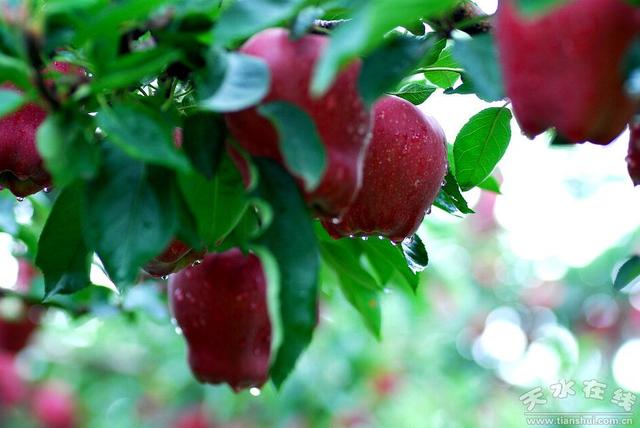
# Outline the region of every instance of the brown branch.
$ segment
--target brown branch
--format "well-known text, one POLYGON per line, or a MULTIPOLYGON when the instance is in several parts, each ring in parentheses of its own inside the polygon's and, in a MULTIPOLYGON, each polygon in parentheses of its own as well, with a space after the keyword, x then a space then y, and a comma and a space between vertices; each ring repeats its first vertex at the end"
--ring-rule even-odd
POLYGON ((463 31, 470 35, 476 35, 490 32, 492 27, 491 24, 491 16, 486 14, 481 8, 471 1, 465 1, 454 9, 448 16, 438 19, 433 19, 428 21, 429 25, 436 31, 447 37, 455 30, 463 31))

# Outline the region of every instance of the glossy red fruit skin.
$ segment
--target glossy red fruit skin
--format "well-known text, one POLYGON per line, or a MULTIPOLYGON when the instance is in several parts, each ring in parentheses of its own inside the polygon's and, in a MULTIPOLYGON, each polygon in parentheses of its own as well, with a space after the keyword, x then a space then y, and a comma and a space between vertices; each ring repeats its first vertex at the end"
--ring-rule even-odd
POLYGON ((629 174, 635 186, 640 185, 640 118, 639 118, 630 124, 630 140, 627 158, 626 158, 629 174))
POLYGON ((184 268, 192 264, 204 256, 204 252, 195 250, 188 246, 180 240, 174 239, 164 252, 159 256, 155 258, 144 266, 143 270, 153 277, 163 277, 179 271, 184 268))
MULTIPOLYGON (((51 186, 51 177, 44 167, 36 145, 36 134, 39 127, 46 118, 47 113, 40 105, 33 103, 27 103, 16 111, 10 114, 0 118, 0 188, 8 188, 16 197, 25 197, 38 192, 44 188, 51 186)), ((84 76, 84 70, 66 63, 54 62, 52 67, 55 71, 66 74, 74 74, 78 76, 84 76)), ((22 92, 10 83, 1 83, 0 88, 22 92)))
POLYGON ((424 115, 419 109, 406 100, 393 96, 386 96, 377 102, 374 108, 375 120, 372 140, 365 163, 363 186, 356 199, 339 221, 322 220, 324 227, 335 238, 351 236, 384 236, 398 243, 411 235, 416 231, 437 195, 440 189, 447 170, 447 157, 446 142, 443 130, 434 119, 424 115))
POLYGON ((11 355, 6 353, 0 352, 0 414, 2 413, 2 409, 10 408, 23 402, 26 397, 27 391, 25 384, 16 371, 15 362, 15 358, 11 355))
POLYGON ((640 12, 623 0, 572 0, 536 17, 523 17, 516 7, 514 0, 500 0, 495 22, 495 33, 507 95, 511 100, 515 116, 523 132, 531 139, 552 126, 568 140, 576 143, 585 142, 608 144, 623 131, 633 112, 633 103, 625 94, 623 84, 623 59, 634 37, 640 33, 640 12))
POLYGON ((31 405, 34 417, 40 422, 42 428, 77 428, 75 399, 68 390, 57 385, 44 385, 37 389, 33 395, 31 405))
POLYGON ((215 424, 211 420, 208 414, 204 410, 201 406, 195 406, 197 407, 190 408, 184 411, 178 418, 173 425, 173 428, 214 428, 215 424))
MULTIPOLYGON (((359 94, 357 84, 361 63, 356 61, 339 74, 334 84, 325 95, 317 99, 312 98, 309 88, 315 64, 328 44, 328 38, 317 35, 306 35, 296 41, 291 40, 288 31, 283 29, 268 29, 256 35, 243 45, 239 52, 260 58, 266 62, 271 72, 271 88, 263 103, 282 101, 292 103, 306 112, 313 119, 325 147, 328 161, 327 169, 319 187, 314 191, 305 193, 306 200, 318 214, 330 217, 341 215, 356 195, 361 185, 362 165, 370 137, 371 117, 359 94)), ((231 135, 253 156, 267 157, 283 162, 278 145, 278 135, 272 124, 253 108, 241 112, 225 115, 231 135)))
POLYGON ((271 325, 268 312, 266 293, 267 282, 260 260, 253 254, 245 256, 238 248, 222 253, 211 253, 205 256, 200 264, 189 267, 169 278, 169 295, 172 312, 187 341, 189 364, 196 378, 203 383, 227 383, 236 391, 251 387, 260 387, 267 381, 271 349, 271 325))

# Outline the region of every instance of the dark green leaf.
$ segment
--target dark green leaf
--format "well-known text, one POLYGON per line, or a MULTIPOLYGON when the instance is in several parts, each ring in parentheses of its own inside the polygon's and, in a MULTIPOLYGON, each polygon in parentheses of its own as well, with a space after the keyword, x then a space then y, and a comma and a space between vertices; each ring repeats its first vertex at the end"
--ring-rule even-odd
POLYGON ((212 247, 219 245, 238 223, 246 210, 249 201, 244 189, 241 174, 228 156, 223 156, 214 180, 208 180, 198 173, 179 174, 178 182, 184 198, 194 217, 200 237, 204 240, 205 245, 212 247))
POLYGON ((377 273, 383 284, 386 284, 395 277, 401 280, 415 292, 419 282, 419 278, 410 268, 404 256, 401 247, 394 245, 391 241, 384 239, 377 239, 371 238, 364 241, 360 240, 360 245, 371 265, 377 273))
POLYGON ((462 190, 468 190, 483 182, 491 173, 505 153, 509 144, 511 136, 510 122, 512 117, 510 110, 504 107, 493 107, 484 110, 472 117, 464 126, 456 138, 454 145, 454 158, 456 178, 462 190))
POLYGON ((86 132, 94 132, 93 127, 83 128, 84 122, 77 117, 67 118, 62 114, 48 115, 44 123, 39 128, 37 134, 37 147, 45 163, 47 169, 52 175, 57 186, 63 187, 79 179, 88 179, 94 177, 100 163, 100 152, 94 138, 86 138, 86 132))
POLYGON ((352 60, 371 51, 384 42, 384 36, 398 26, 410 25, 419 17, 430 17, 439 15, 445 12, 456 4, 458 0, 380 0, 374 1, 360 0, 355 2, 358 9, 351 20, 340 26, 332 32, 330 45, 318 64, 312 83, 312 92, 317 95, 325 93, 329 88, 340 69, 352 60))
POLYGON ((406 82, 390 94, 398 96, 410 102, 415 105, 421 105, 434 93, 438 86, 433 85, 426 80, 424 80, 406 82))
POLYGON ((455 60, 453 56, 453 47, 449 44, 441 51, 437 61, 424 69, 425 70, 424 74, 427 79, 439 87, 445 89, 453 87, 459 79, 462 70, 459 65, 455 60))
POLYGON ((371 106, 382 95, 396 86, 409 72, 415 68, 425 54, 433 45, 433 38, 421 38, 409 35, 393 34, 389 38, 386 43, 379 47, 365 58, 360 72, 358 84, 360 93, 366 105, 371 106))
POLYGON ((164 170, 159 170, 129 157, 123 152, 113 145, 106 145, 103 155, 103 164, 97 177, 89 182, 86 189, 86 200, 87 220, 84 225, 84 233, 91 247, 96 250, 112 280, 120 286, 134 282, 140 267, 163 251, 175 235, 178 225, 176 189, 171 179, 171 174, 164 170))
POLYGON ((107 135, 110 141, 133 158, 155 164, 167 166, 183 172, 190 170, 190 165, 185 155, 177 149, 173 139, 173 128, 159 113, 139 104, 126 104, 122 103, 100 109, 97 118, 97 122, 100 127, 107 135))
POLYGON ((614 281, 614 288, 619 291, 636 281, 636 280, 640 275, 640 256, 634 255, 623 264, 620 268, 618 272, 614 281))
POLYGON ((30 80, 30 68, 22 61, 17 59, 0 53, 0 82, 11 82, 21 89, 29 89, 33 87, 30 80))
POLYGON ((353 242, 347 239, 332 241, 321 241, 320 246, 322 257, 325 262, 330 265, 339 277, 347 277, 352 285, 366 289, 379 291, 383 289, 384 285, 376 280, 361 264, 360 260, 362 251, 357 242, 353 242))
POLYGON ((402 247, 405 257, 411 268, 414 272, 421 272, 429 265, 429 257, 425 245, 417 234, 415 234, 409 239, 402 242, 402 247))
POLYGON ((216 112, 233 112, 242 110, 257 104, 267 95, 270 85, 270 74, 269 69, 265 62, 258 58, 238 53, 221 54, 217 51, 211 51, 207 59, 207 66, 198 76, 198 92, 200 100, 200 106, 204 109, 216 112))
POLYGON ((451 214, 455 215, 459 213, 466 214, 471 214, 475 212, 469 208, 467 203, 462 194, 459 186, 455 178, 450 169, 445 177, 445 183, 441 189, 434 203, 435 206, 451 214))
POLYGON ((0 118, 4 116, 17 110, 25 101, 25 97, 19 92, 15 90, 10 89, 0 88, 0 118))
POLYGON ((214 31, 214 37, 217 44, 224 45, 228 45, 232 43, 248 37, 259 31, 277 24, 294 16, 301 8, 305 4, 305 0, 236 0, 220 17, 217 25, 214 31))
POLYGON ((505 97, 501 71, 499 64, 497 50, 495 45, 493 36, 489 34, 483 34, 472 38, 457 40, 453 48, 453 53, 456 60, 468 73, 467 77, 479 98, 485 101, 489 102, 501 100, 505 97))
POLYGON ((290 171, 304 180, 306 190, 313 191, 319 185, 327 167, 326 153, 321 138, 315 125, 307 113, 294 105, 286 102, 274 102, 259 107, 258 111, 270 120, 278 132, 280 149, 286 164, 290 171))
POLYGON ((266 159, 257 159, 256 164, 260 174, 260 183, 256 191, 256 196, 269 203, 274 213, 273 222, 259 240, 258 243, 268 248, 276 260, 279 268, 280 286, 280 310, 283 323, 283 338, 271 368, 271 375, 275 385, 279 387, 293 369, 298 358, 310 342, 316 325, 318 299, 319 251, 306 205, 293 178, 274 162, 266 159))
POLYGON ((89 275, 92 253, 85 243, 82 230, 83 214, 83 189, 81 185, 76 184, 62 190, 55 202, 38 242, 38 251, 35 264, 42 270, 45 280, 45 293, 47 298, 57 294, 71 294, 90 285, 89 275))
POLYGON ((226 131, 224 123, 219 115, 207 112, 198 112, 187 117, 183 125, 183 142, 182 146, 195 169, 205 177, 211 179, 214 177, 224 153, 225 147, 226 131))

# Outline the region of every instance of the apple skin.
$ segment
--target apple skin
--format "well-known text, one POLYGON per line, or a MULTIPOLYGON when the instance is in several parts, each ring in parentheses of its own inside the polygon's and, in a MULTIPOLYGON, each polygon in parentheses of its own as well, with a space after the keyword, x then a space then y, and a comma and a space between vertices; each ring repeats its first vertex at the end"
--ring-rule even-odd
MULTIPOLYGON (((288 31, 283 29, 268 29, 257 34, 243 45, 239 52, 265 60, 271 72, 271 88, 262 104, 279 101, 289 102, 304 110, 314 122, 325 147, 327 156, 327 168, 318 189, 304 194, 308 204, 320 215, 329 217, 340 216, 355 197, 360 188, 363 162, 370 137, 371 115, 361 99, 358 89, 358 78, 361 65, 359 61, 353 63, 338 75, 333 85, 324 96, 314 100, 310 93, 310 83, 316 63, 330 41, 326 36, 306 35, 296 41, 291 40, 288 31)), ((259 114, 255 107, 237 113, 227 114, 226 119, 231 134, 251 155, 271 158, 283 163, 283 159, 279 149, 277 132, 268 120, 259 114)))
POLYGON ((514 114, 523 132, 531 138, 554 126, 563 137, 575 143, 588 142, 607 145, 623 131, 633 112, 633 102, 624 92, 622 66, 624 57, 634 37, 640 33, 640 10, 633 7, 624 0, 572 0, 536 17, 523 17, 516 7, 514 0, 500 0, 495 22, 495 35, 507 93, 513 106, 514 114))
MULTIPOLYGON (((51 185, 51 177, 44 167, 36 145, 36 134, 39 127, 47 117, 47 112, 39 105, 35 103, 27 103, 13 113, 0 118, 0 190, 7 187, 16 197, 25 197, 38 192, 51 185)), ((56 71, 61 73, 84 77, 84 71, 78 67, 62 62, 54 62, 51 67, 56 71)), ((7 82, 0 84, 0 88, 22 92, 11 83, 7 82)))
POLYGON ((342 218, 337 221, 323 220, 324 228, 335 238, 354 236, 385 236, 395 242, 399 242, 410 236, 416 231, 437 195, 440 189, 447 170, 447 157, 446 142, 443 130, 434 119, 424 115, 419 109, 406 100, 393 96, 386 96, 375 104, 373 138, 365 161, 363 185, 359 194, 342 218))
POLYGON ((189 267, 169 278, 169 295, 172 312, 188 343, 188 360, 193 373, 199 382, 216 384, 226 382, 236 391, 251 387, 260 387, 267 381, 271 351, 271 325, 268 312, 266 293, 267 282, 260 260, 253 254, 245 256, 238 248, 221 253, 211 253, 205 256, 200 264, 189 267))
POLYGON ((627 159, 628 172, 635 186, 640 185, 640 118, 639 118, 630 124, 630 140, 627 159))
POLYGON ((184 410, 173 424, 173 428, 214 428, 215 424, 211 420, 208 414, 207 414, 202 406, 194 406, 194 407, 184 410))
POLYGON ((0 352, 0 414, 2 413, 2 409, 12 408, 25 400, 27 394, 27 390, 25 384, 16 371, 14 356, 6 353, 0 352))
POLYGON ((174 239, 163 253, 145 265, 142 269, 153 277, 163 277, 179 271, 201 259, 205 255, 204 251, 198 251, 193 249, 178 239, 174 239))
POLYGON ((77 408, 76 410, 75 399, 66 385, 52 383, 41 386, 34 391, 31 403, 31 408, 34 416, 40 423, 42 428, 74 428, 78 426, 76 418, 77 408))

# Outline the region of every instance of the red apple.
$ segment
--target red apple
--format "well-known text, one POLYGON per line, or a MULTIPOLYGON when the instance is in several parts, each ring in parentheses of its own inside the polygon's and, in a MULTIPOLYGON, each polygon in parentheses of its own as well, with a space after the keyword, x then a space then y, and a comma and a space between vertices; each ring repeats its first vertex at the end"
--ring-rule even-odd
POLYGON ((214 428, 215 424, 213 423, 203 407, 201 406, 197 406, 190 408, 183 411, 173 425, 173 428, 214 428))
POLYGON ((34 306, 28 305, 20 301, 16 300, 11 302, 11 311, 6 312, 13 312, 9 315, 0 310, 0 351, 12 354, 16 354, 25 348, 35 331, 37 330, 42 313, 42 308, 39 306, 34 306))
POLYGON ((638 118, 630 124, 630 140, 627 159, 628 172, 635 186, 640 185, 640 118, 638 118))
POLYGON ((204 256, 204 252, 194 250, 180 240, 174 239, 164 252, 159 256, 155 258, 144 266, 143 270, 153 277, 163 277, 179 271, 184 268, 192 264, 204 256))
MULTIPOLYGON (((47 116, 46 112, 40 105, 33 103, 27 103, 16 111, 0 118, 0 189, 5 187, 18 197, 25 197, 41 190, 51 184, 51 177, 44 168, 43 163, 36 146, 36 136, 37 130, 47 116)), ((56 62, 51 67, 57 71, 66 74, 84 74, 80 69, 66 63, 56 62)), ((2 83, 0 88, 21 91, 10 83, 2 83)))
POLYGON ((17 405, 25 399, 27 391, 23 381, 18 374, 16 370, 14 357, 11 355, 6 353, 0 352, 0 415, 3 408, 9 408, 17 405))
POLYGON ((23 258, 18 258, 18 265, 19 266, 18 273, 18 277, 15 286, 16 291, 24 293, 28 293, 31 289, 32 284, 35 278, 38 276, 39 272, 32 263, 28 260, 23 258))
MULTIPOLYGON (((316 62, 328 45, 328 38, 317 35, 307 35, 297 40, 291 39, 288 31, 283 29, 269 29, 255 35, 240 49, 242 53, 260 58, 266 62, 271 72, 271 88, 263 103, 282 101, 292 103, 306 112, 314 121, 325 148, 328 162, 326 171, 318 188, 305 194, 306 200, 319 214, 327 216, 339 216, 355 197, 360 187, 363 161, 369 139, 371 118, 359 94, 357 83, 361 63, 356 61, 339 74, 334 84, 324 96, 316 99, 310 95, 310 83, 316 62)), ((261 116, 254 107, 241 112, 226 115, 226 120, 232 136, 252 155, 272 158, 282 162, 282 156, 279 149, 277 132, 268 120, 261 116)))
POLYGON ((77 411, 74 398, 68 386, 60 383, 51 383, 39 387, 34 393, 31 404, 33 414, 40 423, 43 428, 72 428, 77 427, 77 411))
POLYGON ((323 225, 333 237, 380 235, 398 242, 412 235, 417 229, 440 190, 447 168, 447 153, 444 132, 435 120, 425 115, 416 107, 406 100, 393 96, 386 96, 375 104, 374 111, 375 120, 372 141, 365 162, 363 186, 356 199, 340 220, 324 220, 323 225))
POLYGON ((633 103, 625 93, 623 85, 623 60, 635 36, 640 35, 640 11, 624 0, 571 0, 556 7, 540 16, 524 17, 518 9, 514 0, 500 0, 495 23, 495 33, 507 94, 511 101, 516 119, 526 136, 533 137, 552 127, 572 142, 590 142, 607 145, 623 131, 633 112, 633 103))
POLYGON ((251 387, 260 387, 267 381, 271 351, 271 325, 268 312, 266 293, 267 284, 260 260, 253 254, 244 256, 238 248, 222 253, 206 255, 200 264, 189 267, 172 276, 169 281, 169 292, 171 308, 188 344, 188 357, 191 369, 199 381, 213 384, 227 382, 235 391, 251 387))

